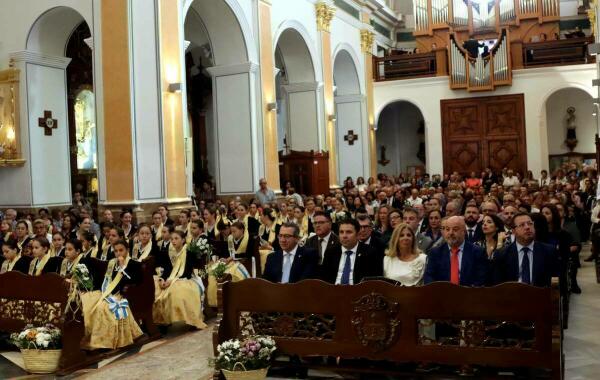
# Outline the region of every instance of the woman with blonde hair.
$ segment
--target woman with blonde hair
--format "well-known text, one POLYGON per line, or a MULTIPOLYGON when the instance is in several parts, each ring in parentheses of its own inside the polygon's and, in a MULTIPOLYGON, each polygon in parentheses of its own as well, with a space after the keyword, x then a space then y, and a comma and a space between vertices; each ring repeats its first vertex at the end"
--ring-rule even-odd
POLYGON ((426 261, 427 256, 417 248, 417 240, 414 232, 408 224, 402 223, 397 226, 393 231, 383 263, 385 277, 399 282, 404 286, 416 286, 422 284, 426 261))

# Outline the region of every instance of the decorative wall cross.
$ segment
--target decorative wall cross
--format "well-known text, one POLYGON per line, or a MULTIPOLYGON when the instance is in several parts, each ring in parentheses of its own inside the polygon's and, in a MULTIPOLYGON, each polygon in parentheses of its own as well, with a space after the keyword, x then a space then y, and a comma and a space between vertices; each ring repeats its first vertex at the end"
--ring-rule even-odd
POLYGON ((52 111, 49 111, 45 110, 44 112, 44 116, 40 118, 38 118, 38 126, 44 128, 44 135, 48 136, 52 136, 52 131, 53 129, 57 129, 57 120, 52 118, 52 111))
POLYGON ((347 134, 347 135, 344 136, 344 140, 348 142, 350 146, 351 145, 354 145, 354 142, 358 140, 358 135, 354 134, 354 132, 353 130, 349 130, 347 134))

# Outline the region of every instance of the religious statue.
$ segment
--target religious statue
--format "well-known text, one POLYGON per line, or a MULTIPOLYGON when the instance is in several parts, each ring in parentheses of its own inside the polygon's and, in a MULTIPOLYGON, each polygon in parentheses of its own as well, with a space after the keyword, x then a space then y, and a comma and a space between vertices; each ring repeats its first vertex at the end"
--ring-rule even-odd
POLYGON ((567 109, 566 124, 567 130, 567 134, 565 144, 569 149, 572 153, 578 142, 576 135, 576 114, 575 116, 576 109, 572 106, 567 109))
POLYGON ((385 166, 391 161, 386 158, 386 147, 383 145, 381 145, 381 159, 377 162, 383 166, 385 166))

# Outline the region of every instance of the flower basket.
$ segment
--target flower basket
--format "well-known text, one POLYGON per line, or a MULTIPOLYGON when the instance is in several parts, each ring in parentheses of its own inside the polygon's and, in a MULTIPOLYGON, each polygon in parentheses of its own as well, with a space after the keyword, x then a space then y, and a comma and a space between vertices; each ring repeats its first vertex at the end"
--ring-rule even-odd
POLYGON ((269 368, 258 369, 254 370, 246 370, 243 364, 239 363, 234 364, 234 369, 235 369, 241 366, 242 370, 235 370, 231 371, 223 369, 221 370, 223 374, 227 380, 262 380, 266 379, 267 373, 269 368))
POLYGON ((35 374, 48 374, 56 372, 59 365, 59 362, 62 350, 58 349, 54 350, 21 349, 21 351, 26 371, 35 374))

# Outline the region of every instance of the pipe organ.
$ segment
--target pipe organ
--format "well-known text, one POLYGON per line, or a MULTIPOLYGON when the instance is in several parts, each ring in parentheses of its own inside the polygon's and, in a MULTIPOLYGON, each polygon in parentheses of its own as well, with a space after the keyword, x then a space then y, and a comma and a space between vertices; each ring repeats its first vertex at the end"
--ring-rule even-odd
POLYGON ((512 82, 512 72, 510 58, 510 45, 508 37, 508 31, 504 29, 499 40, 491 50, 487 56, 479 55, 476 57, 471 57, 468 52, 462 48, 453 35, 450 38, 449 54, 450 58, 450 86, 454 89, 466 89, 469 91, 486 91, 493 90, 496 86, 505 85, 510 85, 512 82))
POLYGON ((413 0, 414 7, 415 27, 416 34, 423 33, 432 35, 434 29, 444 27, 466 27, 471 32, 481 29, 489 29, 494 28, 498 31, 504 26, 515 23, 525 18, 537 18, 551 20, 557 20, 559 16, 559 0, 489 0, 488 2, 475 0, 413 0))

